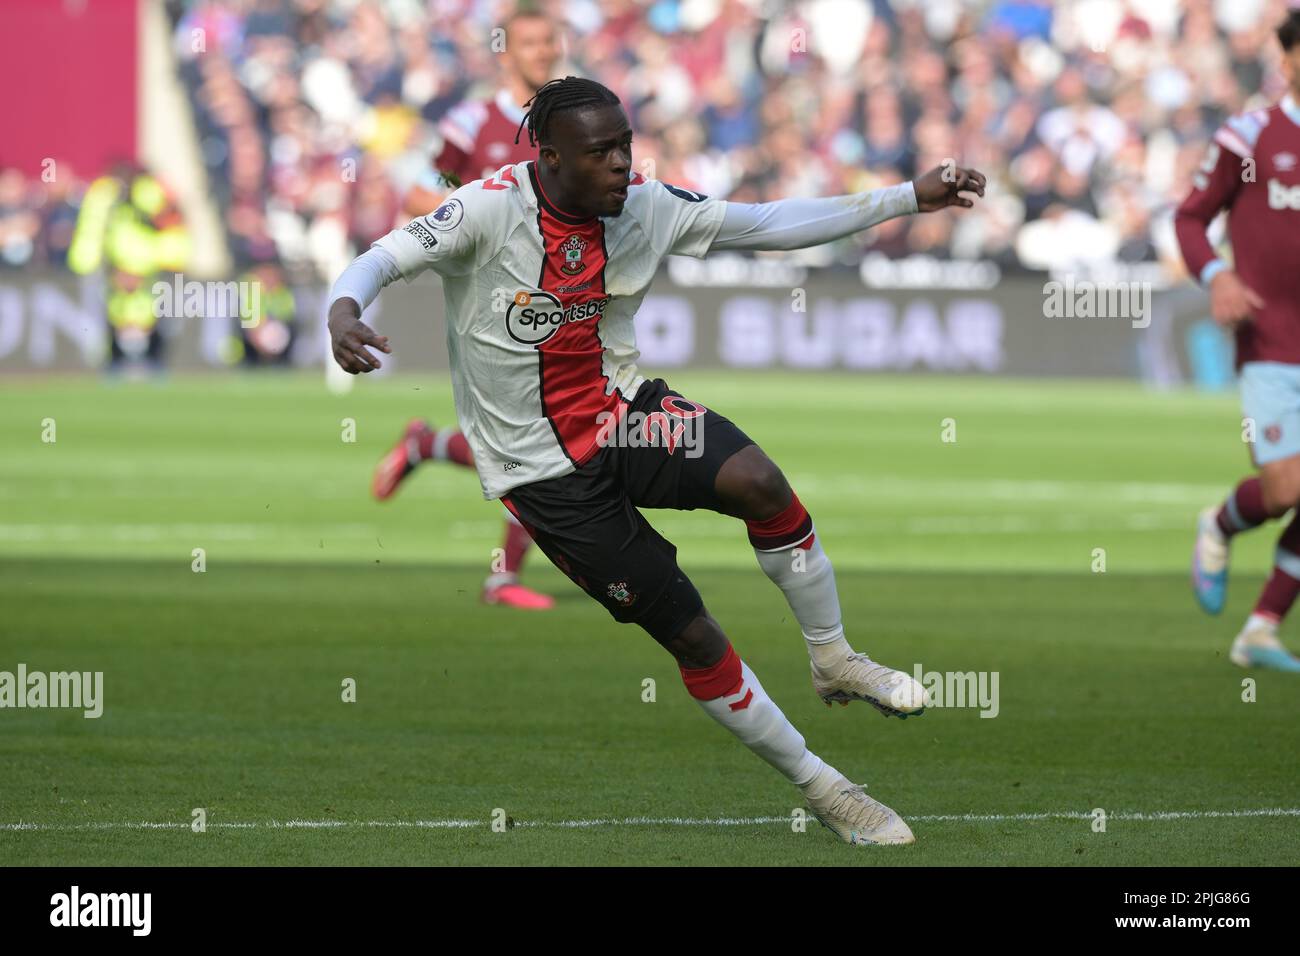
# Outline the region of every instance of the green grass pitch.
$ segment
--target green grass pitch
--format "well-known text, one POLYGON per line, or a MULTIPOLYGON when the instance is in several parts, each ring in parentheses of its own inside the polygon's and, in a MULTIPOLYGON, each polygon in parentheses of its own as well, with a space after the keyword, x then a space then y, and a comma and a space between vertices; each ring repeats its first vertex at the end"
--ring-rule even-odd
POLYGON ((913 822, 915 846, 853 850, 811 821, 803 833, 789 822, 799 794, 705 716, 683 690, 673 661, 639 629, 620 626, 535 553, 524 580, 559 597, 554 613, 526 614, 481 606, 478 587, 500 533, 501 505, 483 501, 471 472, 446 465, 424 467, 392 503, 369 500, 370 469, 410 416, 452 417, 446 378, 403 376, 359 381, 350 395, 327 394, 320 375, 174 379, 163 384, 105 384, 92 379, 12 377, 0 384, 0 669, 103 671, 105 712, 97 721, 70 710, 0 710, 0 862, 8 864, 1112 864, 1293 864, 1300 855, 1295 753, 1300 752, 1300 678, 1235 669, 1225 651, 1267 572, 1276 526, 1238 541, 1227 614, 1211 620, 1195 610, 1184 573, 1197 509, 1218 499, 1248 467, 1233 397, 1150 393, 1129 384, 691 372, 667 377, 681 391, 731 417, 774 457, 811 511, 836 568, 849 637, 858 648, 904 670, 998 672, 999 715, 946 707, 900 723, 861 705, 827 710, 811 692, 803 643, 778 591, 760 574, 739 523, 708 513, 650 513, 742 655, 818 752, 913 822), (515 824, 501 833, 489 826, 497 807, 515 824), (191 832, 193 809, 205 808, 207 832, 191 832), (357 702, 341 701, 343 679, 356 680, 357 702), (1242 701, 1244 677, 1255 677, 1255 702, 1242 701), (1107 811, 1105 832, 1093 832, 1093 808, 1107 811), (205 549, 206 572, 192 571, 193 549, 205 549), (56 442, 42 442, 43 420, 53 419, 56 442), (343 442, 344 419, 355 420, 356 442, 343 442), (940 440, 951 417, 957 441, 940 440))

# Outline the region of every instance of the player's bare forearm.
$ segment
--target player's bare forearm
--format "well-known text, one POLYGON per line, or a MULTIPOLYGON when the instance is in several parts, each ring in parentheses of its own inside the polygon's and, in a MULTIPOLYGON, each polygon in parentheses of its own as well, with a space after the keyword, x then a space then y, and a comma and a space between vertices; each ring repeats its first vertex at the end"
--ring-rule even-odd
POLYGON ((334 301, 330 307, 328 321, 333 357, 340 367, 351 374, 367 373, 382 367, 381 361, 368 350, 367 345, 387 354, 391 354, 392 350, 387 337, 378 335, 360 319, 361 311, 360 304, 350 297, 343 297, 334 301))
POLYGON ((970 208, 974 205, 973 200, 962 193, 970 193, 982 198, 985 191, 986 177, 977 170, 958 167, 950 163, 946 163, 931 170, 912 182, 916 196, 918 212, 931 212, 950 207, 970 208))

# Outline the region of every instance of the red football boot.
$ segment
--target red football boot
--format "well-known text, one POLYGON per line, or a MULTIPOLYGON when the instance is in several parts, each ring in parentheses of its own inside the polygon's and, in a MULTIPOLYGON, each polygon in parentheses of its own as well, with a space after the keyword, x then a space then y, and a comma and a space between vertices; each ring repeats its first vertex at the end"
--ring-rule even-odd
POLYGON ((556 601, 551 596, 532 590, 517 583, 505 583, 492 586, 485 586, 482 595, 483 603, 490 605, 501 605, 523 610, 550 610, 556 601))
POLYGON ((400 484, 416 467, 423 459, 420 453, 420 441, 423 436, 436 434, 429 423, 421 419, 413 419, 407 425, 399 441, 384 456, 376 467, 372 482, 372 491, 377 500, 386 500, 394 494, 400 484))

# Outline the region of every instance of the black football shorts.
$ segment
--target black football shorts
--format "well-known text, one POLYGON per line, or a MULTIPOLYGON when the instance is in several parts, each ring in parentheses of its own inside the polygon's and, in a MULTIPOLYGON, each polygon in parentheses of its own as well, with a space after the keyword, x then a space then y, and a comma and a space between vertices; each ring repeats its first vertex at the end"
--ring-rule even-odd
POLYGON ((618 424, 610 421, 599 452, 573 473, 516 487, 501 499, 553 563, 621 622, 640 624, 660 642, 674 638, 703 606, 698 593, 676 563, 676 547, 653 529, 638 508, 722 511, 713 483, 727 458, 754 442, 727 418, 680 395, 660 379, 644 381, 618 424))

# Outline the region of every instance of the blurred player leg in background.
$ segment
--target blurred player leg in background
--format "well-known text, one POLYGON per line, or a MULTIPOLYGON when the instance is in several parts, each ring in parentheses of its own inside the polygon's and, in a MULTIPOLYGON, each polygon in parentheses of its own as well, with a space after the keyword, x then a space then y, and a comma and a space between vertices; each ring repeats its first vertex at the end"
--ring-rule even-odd
POLYGON ((1300 673, 1300 660, 1286 650, 1278 636, 1278 628, 1300 594, 1300 516, 1294 516, 1279 538, 1275 553, 1273 569, 1247 622, 1234 641, 1229 658, 1241 667, 1259 667, 1300 673))
MULTIPOLYGON (((1250 362, 1241 367, 1243 416, 1256 427, 1252 452, 1261 475, 1243 480, 1218 509, 1207 509, 1201 513, 1192 570, 1194 590, 1203 609, 1218 614, 1225 600, 1229 543, 1235 535, 1282 516, 1300 501, 1300 366, 1269 362, 1250 362)), ((1273 570, 1250 616, 1231 647, 1230 658, 1237 665, 1300 672, 1300 662, 1283 647, 1277 629, 1300 593, 1300 517, 1293 517, 1278 539, 1273 570)))
MULTIPOLYGON (((457 429, 436 430, 426 420, 414 419, 408 423, 399 441, 379 462, 372 481, 373 495, 380 500, 386 500, 394 494, 401 483, 423 461, 450 461, 467 468, 474 468, 473 454, 463 434, 457 429)), ((484 603, 530 610, 547 610, 554 606, 554 598, 523 586, 518 579, 525 555, 531 544, 531 537, 512 514, 507 513, 504 539, 491 564, 491 572, 485 581, 482 596, 484 603)))
POLYGON ((1219 506, 1206 508, 1200 513, 1191 569, 1191 578, 1194 595, 1202 609, 1208 614, 1220 614, 1226 600, 1229 551, 1231 538, 1239 533, 1257 528, 1272 517, 1264 507, 1262 487, 1259 477, 1252 476, 1242 480, 1219 506))

